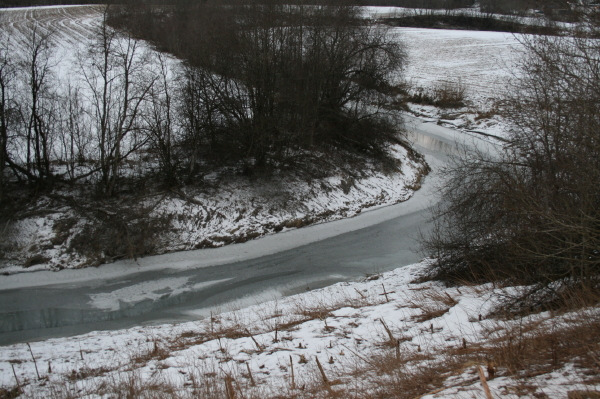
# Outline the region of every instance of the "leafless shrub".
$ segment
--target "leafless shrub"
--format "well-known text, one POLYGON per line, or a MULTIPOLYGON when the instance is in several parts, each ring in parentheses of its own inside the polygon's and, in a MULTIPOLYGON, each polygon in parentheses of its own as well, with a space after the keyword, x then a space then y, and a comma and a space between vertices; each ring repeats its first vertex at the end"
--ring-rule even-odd
POLYGON ((433 87, 427 88, 419 87, 409 92, 406 101, 419 104, 436 106, 442 108, 459 108, 465 106, 466 90, 466 86, 460 82, 447 82, 445 81, 436 83, 433 87))
POLYGON ((437 106, 444 108, 458 108, 465 105, 466 86, 460 82, 442 82, 433 87, 433 93, 437 106))
POLYGON ((600 214, 597 207, 600 197, 597 181, 600 177, 600 149, 598 135, 600 120, 596 105, 600 102, 600 48, 596 40, 589 38, 590 30, 578 37, 540 37, 523 39, 528 55, 521 67, 523 76, 506 106, 505 112, 514 123, 514 129, 509 143, 501 153, 467 152, 444 172, 449 176, 444 191, 444 200, 436 213, 436 227, 424 247, 438 258, 432 267, 433 275, 447 280, 502 281, 533 286, 526 294, 536 300, 529 304, 534 308, 547 305, 556 306, 561 296, 554 293, 577 287, 580 291, 592 292, 597 289, 600 270, 600 214))
POLYGON ((152 206, 140 206, 136 208, 131 207, 127 204, 109 203, 96 203, 92 209, 82 205, 76 208, 89 222, 71 238, 68 243, 70 249, 86 256, 93 263, 111 261, 123 258, 134 258, 145 256, 152 252, 160 235, 168 226, 169 219, 161 215, 152 215, 152 206), (94 241, 88 238, 95 237, 94 241))

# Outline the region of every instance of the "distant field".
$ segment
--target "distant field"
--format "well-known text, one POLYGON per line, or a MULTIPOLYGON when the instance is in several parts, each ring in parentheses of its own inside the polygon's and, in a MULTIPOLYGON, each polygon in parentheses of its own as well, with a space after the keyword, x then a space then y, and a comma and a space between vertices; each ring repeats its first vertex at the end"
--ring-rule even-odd
MULTIPOLYGON (((390 31, 406 43, 409 62, 404 74, 408 82, 416 86, 428 87, 445 82, 460 83, 466 86, 468 98, 475 101, 483 101, 496 96, 504 90, 518 57, 519 42, 516 36, 508 33, 410 28, 395 28, 390 31)), ((100 21, 102 6, 60 6, 50 7, 7 9, 0 10, 0 24, 3 34, 8 37, 11 43, 23 46, 28 33, 35 22, 44 30, 54 31, 54 41, 57 45, 57 54, 62 58, 73 50, 74 46, 89 40, 92 27, 100 21)), ((62 62, 67 64, 68 56, 62 62)))
POLYGON ((415 86, 429 87, 441 82, 460 83, 466 87, 468 98, 477 102, 496 97, 504 91, 519 58, 519 51, 520 45, 515 35, 509 33, 411 28, 398 28, 393 31, 398 33, 406 45, 409 59, 408 67, 405 72, 406 79, 415 86))
POLYGON ((0 9, 0 22, 3 38, 8 37, 12 44, 24 45, 32 27, 35 23, 43 32, 53 32, 55 43, 65 45, 80 43, 89 38, 93 24, 97 22, 101 16, 102 6, 51 6, 47 7, 19 8, 0 9))

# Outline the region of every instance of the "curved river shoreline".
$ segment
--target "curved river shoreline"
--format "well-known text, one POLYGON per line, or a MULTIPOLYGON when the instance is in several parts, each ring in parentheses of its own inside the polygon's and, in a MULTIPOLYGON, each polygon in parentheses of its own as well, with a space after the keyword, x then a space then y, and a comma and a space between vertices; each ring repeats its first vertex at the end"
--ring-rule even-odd
POLYGON ((216 310, 247 305, 339 282, 360 278, 366 274, 382 272, 417 262, 420 258, 417 239, 420 232, 427 232, 430 227, 428 209, 438 201, 435 189, 440 177, 438 172, 456 150, 456 143, 483 142, 455 131, 406 116, 409 136, 417 150, 425 155, 432 169, 423 186, 411 199, 400 204, 366 211, 356 217, 276 234, 245 243, 214 249, 181 252, 144 258, 137 261, 124 261, 94 269, 87 269, 24 273, 0 278, 0 345, 78 334, 100 329, 105 330, 119 329, 147 323, 162 323, 196 319, 216 310))

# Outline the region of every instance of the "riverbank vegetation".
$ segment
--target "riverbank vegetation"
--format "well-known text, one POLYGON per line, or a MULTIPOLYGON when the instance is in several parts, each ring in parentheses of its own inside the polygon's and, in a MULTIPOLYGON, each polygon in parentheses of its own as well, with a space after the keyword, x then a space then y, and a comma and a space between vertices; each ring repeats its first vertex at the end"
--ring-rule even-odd
POLYGON ((487 31, 505 32, 527 34, 556 35, 560 34, 564 31, 555 24, 548 21, 542 24, 536 24, 526 23, 517 17, 503 17, 490 13, 476 13, 462 10, 458 11, 446 11, 442 13, 435 10, 421 9, 423 10, 410 11, 381 19, 387 24, 391 26, 442 29, 461 29, 487 31))
POLYGON ((47 14, 43 24, 10 20, 24 11, 12 10, 2 13, 6 39, 0 51, 0 221, 7 239, 0 243, 0 257, 10 265, 37 266, 51 262, 54 268, 91 265, 178 249, 204 248, 245 241, 272 232, 354 214, 365 207, 406 200, 428 170, 421 156, 412 150, 403 135, 400 116, 383 108, 406 62, 402 43, 385 27, 360 20, 357 8, 331 4, 312 7, 238 3, 229 5, 184 3, 176 7, 131 6, 67 8, 72 13, 96 10, 89 29, 73 29, 77 44, 65 50, 62 28, 51 25, 53 9, 32 11, 47 14), (230 197, 232 193, 247 199, 251 204, 230 197), (59 47, 66 62, 55 57, 59 47), (85 238, 91 235, 98 238, 93 243, 85 238))
POLYGON ((600 191, 597 183, 600 176, 600 117, 597 106, 600 102, 600 48, 596 39, 598 25, 586 23, 573 38, 544 36, 522 38, 527 54, 521 65, 522 76, 507 99, 504 113, 513 123, 508 145, 497 154, 467 152, 445 171, 450 177, 442 192, 445 200, 437 211, 436 229, 426 242, 426 247, 437 259, 431 268, 432 276, 454 283, 466 281, 493 281, 513 285, 526 285, 531 287, 514 301, 523 310, 552 308, 589 301, 597 303, 600 268, 600 191))
POLYGON ((401 44, 382 27, 359 19, 359 11, 356 7, 334 4, 314 6, 287 6, 274 1, 257 3, 240 0, 224 6, 216 2, 197 3, 181 2, 170 8, 134 5, 109 9, 108 22, 156 45, 159 49, 173 54, 186 62, 186 68, 180 79, 184 81, 184 106, 188 130, 185 141, 193 144, 193 158, 242 161, 247 170, 273 163, 280 163, 291 157, 297 158, 305 151, 335 151, 342 148, 354 152, 368 153, 375 158, 385 156, 385 144, 395 140, 395 123, 379 112, 384 98, 381 92, 397 75, 405 61, 401 44))

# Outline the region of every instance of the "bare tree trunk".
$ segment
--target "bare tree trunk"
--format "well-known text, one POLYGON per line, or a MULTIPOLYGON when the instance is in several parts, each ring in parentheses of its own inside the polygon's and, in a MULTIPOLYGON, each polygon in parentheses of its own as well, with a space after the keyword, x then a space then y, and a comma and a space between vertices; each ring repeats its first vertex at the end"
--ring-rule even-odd
POLYGON ((100 179, 100 185, 105 195, 112 196, 116 191, 123 161, 133 152, 143 144, 144 140, 138 141, 131 134, 139 130, 139 125, 142 120, 140 116, 145 102, 156 78, 147 74, 144 56, 139 49, 138 42, 130 36, 120 37, 107 26, 105 13, 103 22, 97 34, 97 41, 88 53, 91 60, 81 60, 82 73, 86 82, 92 93, 92 115, 97 129, 100 179), (123 148, 127 137, 127 148, 123 148))
POLYGON ((150 94, 150 98, 152 109, 149 115, 147 124, 155 149, 158 153, 161 169, 167 184, 173 184, 177 179, 175 162, 173 152, 174 131, 172 98, 169 71, 167 61, 164 56, 158 54, 158 62, 160 67, 159 76, 159 81, 152 90, 150 94))
POLYGON ((29 91, 29 106, 27 128, 27 166, 30 171, 32 160, 37 180, 50 178, 50 148, 49 144, 51 135, 50 126, 54 117, 54 108, 51 102, 56 100, 52 98, 50 82, 50 33, 43 34, 38 32, 38 28, 34 26, 28 45, 25 63, 27 70, 27 83, 29 91))
POLYGON ((5 169, 7 165, 8 151, 7 153, 8 137, 8 115, 7 115, 9 107, 9 87, 10 82, 14 76, 14 71, 6 53, 3 50, 0 54, 0 204, 4 201, 5 195, 5 169))

